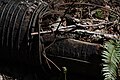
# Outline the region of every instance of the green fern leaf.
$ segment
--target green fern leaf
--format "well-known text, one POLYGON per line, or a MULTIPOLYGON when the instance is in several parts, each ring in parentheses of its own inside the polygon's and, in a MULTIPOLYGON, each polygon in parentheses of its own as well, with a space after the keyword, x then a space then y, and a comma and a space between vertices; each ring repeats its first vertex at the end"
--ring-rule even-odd
POLYGON ((120 41, 111 40, 107 42, 104 44, 104 49, 105 49, 102 53, 102 57, 103 57, 102 61, 104 62, 103 65, 103 70, 102 68, 103 74, 104 78, 105 76, 104 80, 116 80, 117 76, 117 73, 118 65, 120 62, 120 41))

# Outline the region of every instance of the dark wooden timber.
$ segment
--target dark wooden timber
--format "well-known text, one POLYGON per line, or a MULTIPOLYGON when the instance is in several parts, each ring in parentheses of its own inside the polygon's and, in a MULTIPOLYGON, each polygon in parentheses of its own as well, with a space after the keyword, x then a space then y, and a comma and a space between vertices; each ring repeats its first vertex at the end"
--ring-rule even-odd
MULTIPOLYGON (((55 60, 53 59, 55 62, 59 60, 60 59, 61 61, 63 58, 63 61, 57 63, 57 64, 61 63, 60 64, 64 63, 64 60, 67 61, 65 60, 69 61, 73 61, 73 63, 70 63, 71 65, 74 64, 75 61, 79 63, 84 63, 89 65, 93 64, 91 65, 97 65, 99 66, 101 62, 101 56, 100 58, 101 52, 100 48, 101 48, 100 44, 98 44, 86 42, 81 41, 73 39, 64 39, 66 40, 62 40, 58 41, 47 50, 47 54, 48 56, 56 58, 56 59, 59 58, 58 60, 55 60)), ((86 70, 90 68, 88 68, 89 67, 91 66, 86 66, 86 70)), ((95 69, 93 68, 91 68, 91 69, 95 69)), ((64 66, 63 64, 62 66, 64 66)))
POLYGON ((73 39, 64 39, 66 40, 62 40, 55 42, 55 44, 50 47, 47 52, 49 52, 48 55, 50 54, 53 55, 58 56, 62 56, 72 58, 83 60, 88 61, 90 61, 91 57, 94 57, 94 55, 100 55, 101 54, 100 51, 100 46, 101 48, 100 44, 91 43, 77 40, 73 39))

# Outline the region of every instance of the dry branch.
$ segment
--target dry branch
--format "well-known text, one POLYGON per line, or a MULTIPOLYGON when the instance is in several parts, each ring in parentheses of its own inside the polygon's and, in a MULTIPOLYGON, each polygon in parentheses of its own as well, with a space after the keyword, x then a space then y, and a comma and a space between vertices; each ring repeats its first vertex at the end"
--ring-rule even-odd
MULTIPOLYGON (((87 34, 95 35, 93 34, 97 35, 101 35, 107 38, 115 39, 116 38, 117 40, 118 36, 114 34, 113 34, 99 33, 94 31, 82 30, 77 28, 84 27, 92 27, 90 26, 96 27, 101 25, 115 23, 113 22, 107 22, 109 23, 105 22, 102 22, 98 24, 88 25, 83 25, 79 23, 79 24, 67 26, 66 27, 60 26, 61 27, 57 30, 60 32, 68 32, 74 29, 75 29, 74 32, 89 33, 87 34), (77 26, 76 27, 76 25, 77 25, 77 26)), ((52 31, 48 30, 50 31, 43 31, 39 33, 41 34, 48 34, 52 33, 56 31, 56 29, 55 27, 52 31)), ((38 35, 38 32, 35 32, 30 34, 33 35, 31 36, 38 35)))

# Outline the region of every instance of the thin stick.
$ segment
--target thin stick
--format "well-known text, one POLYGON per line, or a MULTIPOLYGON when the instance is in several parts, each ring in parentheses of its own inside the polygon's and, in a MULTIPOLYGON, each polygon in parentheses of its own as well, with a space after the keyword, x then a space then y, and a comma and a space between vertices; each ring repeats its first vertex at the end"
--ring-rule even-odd
MULTIPOLYGON (((73 29, 75 29, 74 32, 77 32, 78 30, 78 32, 91 34, 102 35, 105 37, 111 38, 115 38, 117 35, 110 34, 100 33, 92 31, 85 30, 81 30, 76 28, 76 25, 72 25, 65 27, 61 27, 60 25, 59 32, 67 32, 68 30, 68 32, 73 29)), ((109 23, 105 22, 102 22, 98 24, 88 25, 77 24, 77 27, 87 27, 94 26, 94 27, 107 24, 116 23, 114 22, 107 22, 109 23)), ((52 30, 54 31, 45 31, 39 33, 41 34, 49 34, 57 30, 55 29, 52 30)), ((38 35, 38 32, 35 32, 30 34, 33 35, 31 36, 38 35)))

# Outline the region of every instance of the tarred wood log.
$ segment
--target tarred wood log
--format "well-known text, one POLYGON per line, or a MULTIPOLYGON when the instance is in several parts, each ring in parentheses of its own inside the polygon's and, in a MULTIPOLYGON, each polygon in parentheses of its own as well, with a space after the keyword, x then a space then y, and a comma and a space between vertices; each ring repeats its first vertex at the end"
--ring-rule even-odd
POLYGON ((99 57, 101 53, 100 47, 101 48, 100 44, 98 44, 86 42, 81 41, 73 39, 65 39, 67 40, 63 40, 56 42, 55 41, 55 45, 54 43, 47 51, 48 56, 49 55, 58 56, 71 58, 76 59, 87 61, 89 61, 92 62, 90 61, 97 62, 98 59, 98 61, 100 60, 96 57, 99 57))
POLYGON ((101 75, 101 55, 100 57, 101 53, 101 46, 102 45, 93 43, 85 42, 73 39, 64 39, 66 40, 61 40, 56 42, 45 52, 47 52, 47 56, 58 66, 61 67, 59 68, 66 66, 68 70, 68 74, 71 75, 72 73, 74 74, 78 73, 76 74, 81 74, 86 75, 87 73, 90 77, 94 76, 98 76, 99 79, 101 75))

